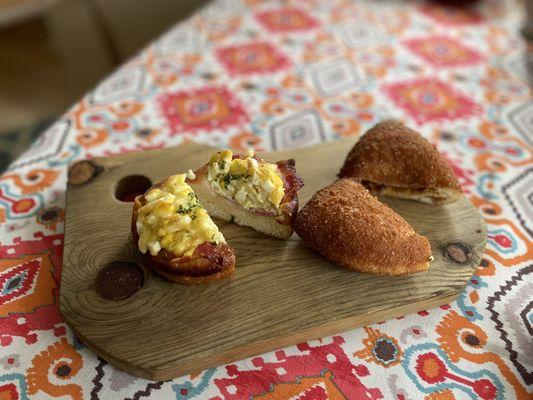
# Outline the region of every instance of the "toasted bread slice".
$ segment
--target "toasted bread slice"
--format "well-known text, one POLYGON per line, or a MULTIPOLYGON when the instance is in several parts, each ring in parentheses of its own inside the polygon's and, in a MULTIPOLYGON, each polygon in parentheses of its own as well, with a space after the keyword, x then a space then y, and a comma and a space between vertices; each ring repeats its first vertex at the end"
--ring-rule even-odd
POLYGON ((180 176, 178 190, 172 190, 172 180, 179 175, 172 176, 148 189, 146 193, 135 198, 133 208, 131 224, 131 231, 133 239, 141 251, 143 263, 171 281, 183 284, 205 283, 227 277, 233 274, 235 265, 235 256, 233 250, 229 247, 224 238, 203 207, 199 204, 190 187, 185 182, 185 175, 180 176), (183 202, 171 197, 161 199, 154 195, 153 189, 159 190, 163 197, 175 194, 183 196, 183 202), (152 204, 159 203, 147 211, 142 207, 152 204), (207 235, 211 237, 207 240, 200 235, 207 235), (150 226, 149 218, 154 225, 150 226), (183 245, 179 243, 180 237, 183 245), (178 253, 175 249, 181 249, 178 253))
POLYGON ((299 212, 295 222, 295 230, 304 243, 333 262, 352 270, 364 273, 383 275, 404 275, 428 270, 431 259, 431 246, 424 236, 418 235, 404 219, 387 206, 376 199, 364 186, 352 179, 340 179, 329 186, 319 190, 299 212))
POLYGON ((434 147, 417 132, 397 121, 389 120, 377 124, 363 135, 350 152, 340 172, 339 177, 353 178, 365 185, 372 193, 395 197, 408 199, 431 204, 444 204, 454 202, 462 196, 462 189, 451 168, 434 147))
POLYGON ((296 174, 294 160, 280 161, 274 164, 251 155, 245 156, 234 155, 227 151, 218 153, 224 156, 212 156, 216 163, 225 163, 225 168, 220 172, 214 173, 210 168, 213 164, 213 160, 194 172, 194 178, 187 181, 211 216, 243 226, 247 226, 267 235, 282 239, 288 239, 293 233, 292 223, 298 209, 298 201, 297 192, 303 185, 302 179, 296 174), (269 180, 268 174, 272 174, 279 187, 276 187, 278 197, 275 205, 268 198, 268 192, 260 190, 263 183, 260 179, 269 180), (242 175, 231 175, 231 182, 224 181, 224 174, 229 174, 229 169, 234 167, 231 161, 240 160, 246 172, 241 171, 242 175), (253 170, 255 164, 259 168, 265 164, 269 165, 270 170, 266 176, 253 170), (254 195, 239 197, 234 194, 240 192, 239 186, 244 191, 254 195), (229 190, 224 190, 223 185, 227 185, 229 190), (227 161, 220 161, 225 157, 227 161), (240 176, 245 177, 242 182, 240 176))

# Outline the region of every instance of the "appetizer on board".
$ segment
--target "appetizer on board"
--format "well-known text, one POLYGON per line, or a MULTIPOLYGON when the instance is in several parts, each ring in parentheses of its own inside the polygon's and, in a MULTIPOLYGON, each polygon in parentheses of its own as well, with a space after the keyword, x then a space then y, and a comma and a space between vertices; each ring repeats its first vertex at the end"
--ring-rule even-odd
POLYGON ((235 264, 234 252, 226 242, 224 237, 199 201, 191 187, 186 182, 186 174, 178 174, 169 177, 149 189, 142 195, 135 198, 132 217, 131 228, 133 239, 137 244, 145 264, 169 280, 184 284, 204 283, 224 278, 233 273, 235 264))
POLYGON ((444 204, 454 202, 462 196, 462 190, 457 178, 449 165, 435 148, 417 132, 397 121, 387 120, 376 125, 364 134, 349 153, 344 164, 339 173, 339 177, 356 179, 366 187, 374 194, 380 194, 392 197, 408 199, 431 204, 444 204))
POLYGON ((213 155, 208 163, 195 172, 193 179, 187 180, 211 216, 243 226, 247 226, 267 235, 287 240, 293 232, 292 224, 298 209, 298 199, 297 192, 303 185, 303 181, 296 173, 294 160, 285 160, 272 163, 256 156, 252 152, 242 155, 235 155, 229 150, 224 150, 213 155))
POLYGON ((382 275, 401 275, 427 271, 432 260, 430 243, 424 236, 418 235, 406 221, 386 205, 378 201, 364 186, 352 179, 341 179, 315 193, 306 205, 299 212, 295 222, 295 230, 304 243, 333 262, 354 271, 382 275))

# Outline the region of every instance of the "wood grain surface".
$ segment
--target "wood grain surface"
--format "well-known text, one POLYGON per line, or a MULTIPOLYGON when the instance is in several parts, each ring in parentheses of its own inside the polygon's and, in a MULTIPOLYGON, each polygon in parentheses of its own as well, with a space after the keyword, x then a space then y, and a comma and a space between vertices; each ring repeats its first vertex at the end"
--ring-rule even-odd
MULTIPOLYGON (((331 263, 304 246, 295 234, 288 242, 269 238, 250 229, 216 221, 227 240, 235 250, 237 259, 236 272, 232 278, 206 285, 182 286, 163 280, 144 267, 144 286, 125 299, 112 301, 101 297, 95 290, 95 280, 100 270, 111 263, 119 261, 139 262, 138 253, 129 233, 132 204, 115 199, 116 188, 125 191, 120 179, 133 175, 146 176, 154 183, 169 175, 201 167, 215 150, 205 145, 190 143, 177 147, 92 160, 89 173, 76 172, 75 176, 85 176, 87 181, 69 185, 67 196, 67 216, 61 288, 60 309, 67 322, 85 343, 110 363, 137 376, 155 380, 165 380, 276 349, 450 302, 456 298, 480 263, 486 241, 486 226, 479 213, 466 198, 445 206, 436 206, 386 198, 382 199, 411 223, 417 232, 429 238, 435 259, 429 272, 399 277, 372 276, 350 272, 331 263)), ((354 142, 347 140, 301 149, 264 154, 269 161, 294 157, 298 171, 305 180, 305 186, 300 193, 300 205, 304 204, 316 190, 331 183, 354 142)))

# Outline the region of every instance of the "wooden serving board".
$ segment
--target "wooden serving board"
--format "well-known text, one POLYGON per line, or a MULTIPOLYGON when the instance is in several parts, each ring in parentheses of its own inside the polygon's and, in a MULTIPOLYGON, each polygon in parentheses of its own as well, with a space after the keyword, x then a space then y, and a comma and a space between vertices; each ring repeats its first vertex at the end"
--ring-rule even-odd
MULTIPOLYGON (((177 147, 78 162, 70 168, 67 198, 67 215, 60 302, 60 309, 67 322, 80 338, 100 356, 117 367, 138 376, 155 380, 165 380, 280 348, 447 303, 457 297, 479 264, 486 244, 486 226, 481 216, 466 198, 445 206, 435 206, 400 200, 382 199, 412 224, 417 232, 429 238, 435 259, 429 272, 399 277, 372 276, 350 272, 331 263, 303 245, 295 233, 289 241, 272 239, 247 228, 216 221, 227 240, 237 253, 236 274, 230 279, 205 285, 183 286, 165 281, 143 267, 145 285, 123 300, 107 300, 95 291, 95 280, 100 270, 111 263, 119 261, 139 262, 138 253, 130 235, 131 203, 118 201, 114 195, 128 196, 124 189, 140 185, 143 179, 127 178, 133 175, 145 176, 154 183, 169 175, 200 167, 207 161, 215 150, 205 145, 190 143, 177 147)), ((304 205, 314 192, 333 181, 348 151, 354 144, 352 139, 307 148, 263 154, 267 160, 294 158, 299 174, 305 179, 305 186, 300 192, 300 204, 304 205)))

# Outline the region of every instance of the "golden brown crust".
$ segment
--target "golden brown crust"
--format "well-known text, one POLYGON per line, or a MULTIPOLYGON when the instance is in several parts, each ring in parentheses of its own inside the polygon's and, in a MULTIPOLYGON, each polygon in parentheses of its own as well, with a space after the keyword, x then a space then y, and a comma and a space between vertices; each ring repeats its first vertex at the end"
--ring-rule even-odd
MULTIPOLYGON (((363 135, 350 152, 339 174, 341 178, 345 177, 354 178, 363 183, 369 183, 401 189, 408 189, 416 191, 423 195, 425 190, 431 191, 440 190, 445 193, 445 199, 439 203, 453 201, 460 197, 462 190, 458 181, 451 168, 434 147, 417 132, 397 121, 389 120, 377 124, 363 135)), ((397 197, 402 197, 399 189, 397 197)))
POLYGON ((300 211, 297 215, 294 228, 297 233, 308 246, 332 261, 349 269, 365 273, 384 275, 402 275, 428 270, 431 253, 430 244, 424 236, 418 235, 404 219, 369 193, 365 187, 351 179, 341 179, 318 191, 300 211))
MULTIPOLYGON (((235 265, 235 256, 232 249, 225 243, 217 245, 213 243, 204 243, 197 248, 191 257, 177 257, 162 248, 155 257, 147 253, 141 255, 143 263, 157 272, 164 277, 174 282, 182 284, 188 284, 207 283, 216 280, 220 280, 233 274, 235 265)), ((132 215, 131 226, 131 231, 133 240, 136 246, 139 239, 136 227, 136 223, 138 214, 138 209, 143 206, 146 202, 143 195, 135 198, 132 215)), ((158 183, 151 188, 160 187, 162 183, 158 183)))

